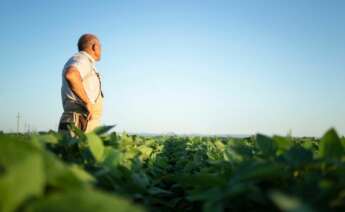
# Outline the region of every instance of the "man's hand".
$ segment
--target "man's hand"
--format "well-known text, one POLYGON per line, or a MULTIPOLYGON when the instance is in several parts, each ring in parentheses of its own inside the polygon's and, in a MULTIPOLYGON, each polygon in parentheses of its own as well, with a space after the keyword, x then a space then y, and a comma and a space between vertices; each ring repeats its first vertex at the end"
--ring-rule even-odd
POLYGON ((86 109, 88 110, 88 114, 87 119, 90 120, 93 118, 94 112, 94 107, 92 103, 90 102, 86 104, 86 109))

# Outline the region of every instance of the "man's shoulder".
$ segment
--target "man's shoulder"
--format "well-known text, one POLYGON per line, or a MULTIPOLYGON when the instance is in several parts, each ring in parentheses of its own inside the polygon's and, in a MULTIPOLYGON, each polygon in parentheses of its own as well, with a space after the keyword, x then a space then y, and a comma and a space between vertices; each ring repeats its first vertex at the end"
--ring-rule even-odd
POLYGON ((88 57, 85 55, 79 52, 76 53, 71 57, 69 61, 72 61, 84 63, 89 63, 88 57))
POLYGON ((89 61, 87 57, 87 56, 84 55, 79 52, 77 53, 76 53, 71 57, 69 59, 65 64, 64 69, 72 65, 81 66, 85 65, 89 65, 90 62, 89 61))

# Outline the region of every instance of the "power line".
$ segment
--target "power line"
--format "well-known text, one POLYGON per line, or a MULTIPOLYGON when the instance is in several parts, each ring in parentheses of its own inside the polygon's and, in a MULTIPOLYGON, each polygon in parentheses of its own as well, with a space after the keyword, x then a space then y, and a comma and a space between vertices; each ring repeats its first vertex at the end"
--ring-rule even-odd
POLYGON ((17 119, 17 133, 19 133, 20 123, 21 116, 19 112, 18 113, 16 117, 17 119))

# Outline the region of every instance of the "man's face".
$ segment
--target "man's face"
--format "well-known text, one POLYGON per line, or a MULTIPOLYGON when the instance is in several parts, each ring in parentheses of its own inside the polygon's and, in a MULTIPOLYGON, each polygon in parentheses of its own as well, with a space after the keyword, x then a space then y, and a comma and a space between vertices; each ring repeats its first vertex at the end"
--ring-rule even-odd
POLYGON ((96 42, 95 46, 94 44, 93 51, 95 56, 95 60, 98 61, 101 59, 101 45, 99 41, 97 42, 96 42))

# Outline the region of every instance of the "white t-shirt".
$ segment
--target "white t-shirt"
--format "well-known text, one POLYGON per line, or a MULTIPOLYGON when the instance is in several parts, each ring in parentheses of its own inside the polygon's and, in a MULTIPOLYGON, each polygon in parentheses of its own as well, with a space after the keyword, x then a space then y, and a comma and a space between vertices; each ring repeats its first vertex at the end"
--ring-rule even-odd
POLYGON ((84 51, 80 51, 74 55, 68 60, 64 66, 62 73, 62 85, 61 90, 62 102, 64 106, 66 102, 74 102, 82 104, 82 101, 74 94, 70 88, 65 76, 66 69, 71 66, 75 66, 80 73, 83 85, 87 95, 90 101, 94 104, 99 96, 101 95, 101 89, 100 80, 97 75, 97 72, 95 66, 95 61, 88 53, 84 51))

